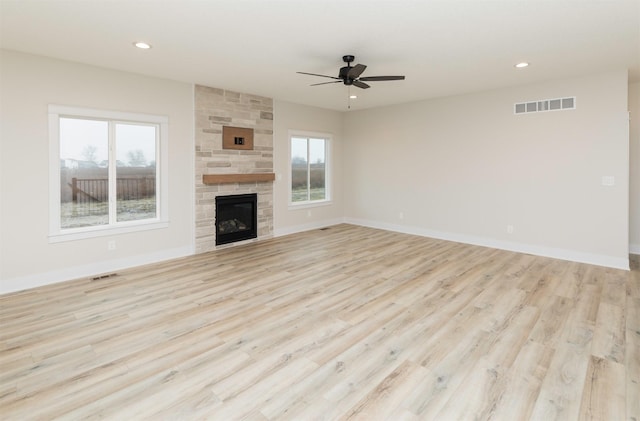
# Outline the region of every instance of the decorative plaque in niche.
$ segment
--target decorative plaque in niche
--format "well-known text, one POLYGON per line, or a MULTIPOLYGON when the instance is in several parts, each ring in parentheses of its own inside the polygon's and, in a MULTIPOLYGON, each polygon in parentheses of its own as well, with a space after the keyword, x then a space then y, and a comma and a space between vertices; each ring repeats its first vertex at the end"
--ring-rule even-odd
POLYGON ((253 129, 249 128, 243 128, 227 126, 223 126, 223 149, 253 150, 253 129))

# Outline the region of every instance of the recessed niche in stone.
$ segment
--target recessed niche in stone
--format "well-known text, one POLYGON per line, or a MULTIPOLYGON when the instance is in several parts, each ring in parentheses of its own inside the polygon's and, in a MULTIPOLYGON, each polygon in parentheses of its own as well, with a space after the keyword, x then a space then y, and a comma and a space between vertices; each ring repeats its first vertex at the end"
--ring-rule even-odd
POLYGON ((223 149, 253 150, 253 128, 243 128, 228 126, 223 126, 223 149))

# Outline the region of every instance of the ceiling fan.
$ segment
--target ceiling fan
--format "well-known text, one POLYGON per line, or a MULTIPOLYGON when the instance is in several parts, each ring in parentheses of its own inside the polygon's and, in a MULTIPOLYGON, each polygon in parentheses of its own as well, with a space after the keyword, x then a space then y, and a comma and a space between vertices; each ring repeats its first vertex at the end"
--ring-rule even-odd
POLYGON ((380 76, 358 77, 363 73, 367 66, 362 64, 351 65, 355 58, 353 55, 346 55, 341 58, 347 65, 340 68, 338 77, 304 72, 298 72, 296 73, 335 79, 334 81, 317 83, 310 86, 314 86, 341 82, 348 86, 352 85, 366 90, 370 85, 364 82, 385 81, 404 80, 406 76, 380 76))

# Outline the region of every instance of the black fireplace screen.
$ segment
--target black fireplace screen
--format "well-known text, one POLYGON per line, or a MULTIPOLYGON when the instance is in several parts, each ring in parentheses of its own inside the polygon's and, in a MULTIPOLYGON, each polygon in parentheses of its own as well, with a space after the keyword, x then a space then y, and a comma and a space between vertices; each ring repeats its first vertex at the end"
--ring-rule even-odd
POLYGON ((243 195, 220 196, 216 196, 216 245, 225 244, 257 237, 257 194, 241 194, 243 195))

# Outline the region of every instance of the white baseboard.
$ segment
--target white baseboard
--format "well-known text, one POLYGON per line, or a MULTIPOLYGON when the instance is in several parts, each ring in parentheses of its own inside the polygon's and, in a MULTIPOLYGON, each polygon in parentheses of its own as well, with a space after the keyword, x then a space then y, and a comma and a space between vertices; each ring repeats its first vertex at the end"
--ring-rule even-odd
POLYGON ((630 253, 633 254, 640 255, 640 244, 630 244, 629 249, 630 249, 630 253))
POLYGON ((113 272, 119 270, 186 256, 194 254, 194 250, 193 246, 187 246, 143 255, 124 258, 67 268, 59 270, 8 279, 0 280, 0 295, 75 279, 94 276, 113 272))
POLYGON ((352 224, 427 237, 505 250, 552 258, 626 270, 630 270, 628 257, 624 258, 619 258, 581 252, 577 251, 539 246, 466 235, 460 234, 436 231, 426 229, 379 222, 354 218, 346 218, 344 222, 352 224))
POLYGON ((343 223, 345 222, 345 218, 337 218, 333 219, 313 222, 311 223, 278 229, 274 229, 274 237, 276 237, 298 233, 327 227, 343 223))

